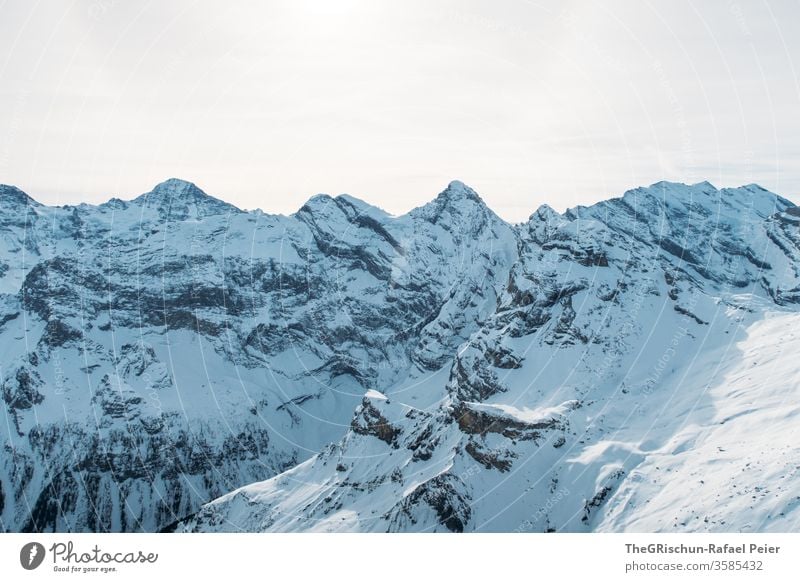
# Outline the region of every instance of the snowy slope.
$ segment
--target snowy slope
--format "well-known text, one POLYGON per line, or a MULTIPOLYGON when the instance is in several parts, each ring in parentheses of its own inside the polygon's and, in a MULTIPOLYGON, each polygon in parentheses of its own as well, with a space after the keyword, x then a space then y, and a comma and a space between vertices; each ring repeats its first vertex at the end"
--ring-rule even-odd
MULTIPOLYGON (((651 449, 611 499, 596 527, 608 531, 796 531, 800 524, 800 478, 797 416, 800 411, 798 388, 800 384, 800 365, 794 355, 800 347, 799 317, 797 313, 770 312, 740 333, 740 339, 704 353, 693 366, 696 372, 714 369, 705 382, 696 382, 703 393, 703 402, 683 415, 669 440, 658 448, 651 449)), ((672 377, 667 389, 676 394, 680 388, 681 377, 672 377)))
POLYGON ((693 186, 662 183, 628 192, 621 198, 560 214, 544 206, 517 228, 519 254, 493 312, 437 372, 417 382, 386 383, 363 398, 344 437, 305 462, 269 480, 243 487, 208 504, 178 527, 186 531, 696 531, 796 531, 798 493, 795 435, 798 376, 792 357, 798 313, 798 225, 796 208, 789 202, 756 186, 719 190, 704 182, 693 186))

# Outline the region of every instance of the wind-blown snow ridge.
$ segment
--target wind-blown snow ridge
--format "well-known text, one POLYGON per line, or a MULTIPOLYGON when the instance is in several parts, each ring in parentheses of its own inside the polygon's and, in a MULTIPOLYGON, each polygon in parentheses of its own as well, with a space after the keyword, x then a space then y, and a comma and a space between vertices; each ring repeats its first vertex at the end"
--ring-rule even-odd
POLYGON ((560 213, 542 205, 526 223, 511 226, 495 215, 472 189, 455 180, 431 202, 396 218, 351 196, 314 196, 290 217, 243 211, 184 181, 171 179, 133 200, 60 207, 42 206, 14 187, 0 186, 0 382, 7 421, 0 465, 0 528, 12 531, 266 530, 383 531, 791 530, 796 522, 795 369, 791 356, 800 299, 800 241, 797 206, 755 185, 719 190, 706 182, 690 185, 663 182, 626 192, 622 197, 560 213), (758 423, 768 423, 769 455, 755 434, 758 423))

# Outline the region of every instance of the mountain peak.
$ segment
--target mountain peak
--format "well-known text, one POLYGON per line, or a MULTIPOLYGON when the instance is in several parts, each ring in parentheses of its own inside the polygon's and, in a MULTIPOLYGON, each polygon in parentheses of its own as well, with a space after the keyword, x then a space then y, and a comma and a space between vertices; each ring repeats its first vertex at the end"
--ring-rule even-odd
POLYGON ((539 206, 535 212, 531 214, 528 220, 531 221, 535 220, 550 221, 560 219, 564 217, 559 213, 548 204, 545 203, 539 206))
POLYGON ((16 206, 23 205, 40 206, 40 203, 37 202, 17 187, 10 185, 0 184, 0 202, 5 206, 16 206))
POLYGON ((152 191, 139 196, 134 201, 156 209, 163 215, 168 215, 176 219, 183 219, 239 211, 235 206, 207 194, 194 183, 176 178, 169 178, 155 186, 152 191))
POLYGON ((445 189, 437 196, 436 201, 441 202, 448 203, 468 200, 485 206, 484 202, 478 194, 471 188, 464 183, 458 180, 452 180, 445 189))
POLYGON ((324 193, 319 193, 310 197, 297 211, 295 215, 300 217, 305 216, 309 216, 314 217, 319 216, 330 217, 332 212, 336 212, 340 210, 334 198, 328 194, 324 193))
POLYGON ((170 178, 154 186, 151 193, 164 194, 183 198, 194 197, 201 198, 209 196, 195 184, 192 182, 176 178, 170 178))
POLYGON ((460 230, 467 228, 472 229, 481 228, 490 222, 498 221, 507 224, 493 212, 473 189, 458 180, 453 180, 448 185, 434 200, 414 209, 409 213, 410 217, 421 218, 433 224, 441 225, 447 230, 453 229, 460 230))
POLYGON ((710 193, 716 193, 718 190, 714 185, 707 181, 701 181, 703 182, 696 183, 692 185, 692 188, 698 189, 710 193))
POLYGON ((384 216, 388 216, 388 213, 382 209, 356 197, 346 194, 341 194, 335 197, 340 204, 343 203, 348 205, 362 213, 376 214, 384 216))
POLYGON ((716 212, 719 205, 737 212, 745 211, 753 212, 762 218, 795 205, 791 202, 757 184, 753 184, 732 188, 718 189, 707 181, 691 184, 676 182, 661 181, 646 187, 641 187, 626 191, 621 199, 612 199, 600 202, 593 206, 604 208, 621 200, 635 208, 643 208, 667 205, 703 205, 711 212, 716 212))
POLYGON ((335 197, 322 193, 311 196, 297 212, 296 216, 312 216, 316 219, 321 218, 331 219, 335 215, 341 213, 350 221, 363 219, 365 216, 380 220, 391 216, 380 208, 372 205, 360 199, 347 194, 340 194, 335 197))

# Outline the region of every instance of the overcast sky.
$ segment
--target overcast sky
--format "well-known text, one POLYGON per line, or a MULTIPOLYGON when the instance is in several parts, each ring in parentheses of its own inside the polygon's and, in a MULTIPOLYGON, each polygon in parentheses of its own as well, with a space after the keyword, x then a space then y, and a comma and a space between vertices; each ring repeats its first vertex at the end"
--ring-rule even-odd
POLYGON ((587 2, 311 0, 264 1, 259 8, 240 2, 191 2, 99 0, 48 2, 0 0, 0 182, 15 184, 43 203, 101 202, 112 196, 130 198, 168 177, 181 177, 241 207, 289 214, 315 193, 349 193, 398 214, 429 200, 455 178, 470 184, 505 219, 522 221, 544 201, 559 209, 621 194, 626 189, 664 179, 729 186, 755 182, 800 202, 800 1, 587 2))

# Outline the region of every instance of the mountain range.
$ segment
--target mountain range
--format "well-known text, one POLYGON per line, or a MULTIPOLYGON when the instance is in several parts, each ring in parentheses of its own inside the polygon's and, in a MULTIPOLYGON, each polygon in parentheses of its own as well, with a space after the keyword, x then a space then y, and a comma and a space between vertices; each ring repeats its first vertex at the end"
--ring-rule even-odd
POLYGON ((239 209, 184 181, 171 178, 133 200, 71 206, 43 206, 13 186, 0 186, 0 380, 5 415, 0 462, 0 529, 7 531, 532 531, 795 531, 800 523, 800 452, 798 448, 800 313, 800 208, 755 184, 731 189, 663 182, 563 214, 543 205, 524 223, 511 225, 494 214, 471 188, 455 180, 431 202, 397 217, 350 196, 316 195, 289 217, 239 209))

